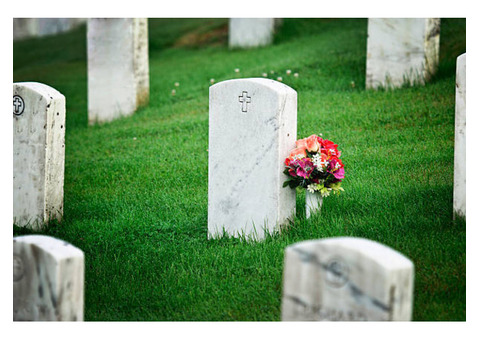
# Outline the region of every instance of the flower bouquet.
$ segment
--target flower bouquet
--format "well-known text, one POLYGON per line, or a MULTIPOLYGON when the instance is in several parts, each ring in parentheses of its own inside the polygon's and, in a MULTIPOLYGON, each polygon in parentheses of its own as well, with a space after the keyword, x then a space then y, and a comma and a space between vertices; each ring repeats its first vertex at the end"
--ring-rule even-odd
POLYGON ((340 158, 341 152, 337 149, 338 145, 328 140, 322 138, 316 135, 312 135, 307 138, 301 139, 296 141, 296 146, 285 161, 285 168, 284 173, 288 176, 288 180, 284 182, 283 187, 289 186, 291 188, 302 187, 307 190, 307 218, 310 213, 309 205, 314 210, 313 204, 316 200, 319 209, 323 197, 328 197, 331 193, 338 194, 344 189, 341 186, 341 181, 344 177, 344 166, 340 158))

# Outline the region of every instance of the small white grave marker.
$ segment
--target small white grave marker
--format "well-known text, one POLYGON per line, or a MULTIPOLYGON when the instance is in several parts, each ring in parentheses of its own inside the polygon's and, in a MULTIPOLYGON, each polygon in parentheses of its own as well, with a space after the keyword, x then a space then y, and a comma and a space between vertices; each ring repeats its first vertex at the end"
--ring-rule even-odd
POLYGON ((339 237, 334 238, 301 242, 287 247, 285 252, 283 297, 282 304, 282 321, 410 321, 412 314, 414 266, 412 262, 400 253, 379 243, 361 238, 339 237))
POLYGON ((457 59, 456 88, 455 126, 455 141, 454 168, 454 214, 465 217, 466 215, 466 54, 462 54, 457 59))
POLYGON ((224 81, 210 87, 209 128, 209 171, 208 234, 210 238, 222 234, 224 229, 227 234, 235 236, 244 235, 259 239, 265 238, 264 230, 271 232, 288 220, 295 213, 295 190, 281 187, 286 178, 283 172, 285 159, 295 145, 297 125, 297 94, 293 89, 279 82, 262 78, 250 78, 224 81))
POLYGON ((123 116, 128 116, 134 113, 138 107, 145 105, 149 102, 149 74, 148 51, 148 19, 136 18, 109 18, 107 19, 89 19, 87 27, 88 53, 88 108, 89 124, 107 122, 123 116))
POLYGON ((65 156, 65 97, 58 91, 44 84, 31 82, 13 83, 13 222, 19 226, 29 226, 37 230, 44 223, 51 219, 61 219, 63 211, 64 160, 65 156))
POLYGON ((366 73, 366 87, 375 89, 379 87, 390 88, 400 87, 405 84, 425 84, 436 71, 439 59, 440 19, 430 18, 369 18, 368 23, 367 56, 366 73))
POLYGON ((229 18, 229 48, 247 48, 263 46, 272 44, 275 26, 275 18, 229 18))
POLYGON ((82 251, 68 243, 51 237, 39 235, 13 237, 13 321, 83 321, 84 299, 84 255, 82 251))

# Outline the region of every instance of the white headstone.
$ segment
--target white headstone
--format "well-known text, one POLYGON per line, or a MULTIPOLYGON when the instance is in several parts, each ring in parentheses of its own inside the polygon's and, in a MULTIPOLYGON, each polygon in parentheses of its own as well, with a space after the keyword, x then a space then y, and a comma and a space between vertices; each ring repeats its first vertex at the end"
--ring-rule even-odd
POLYGON ((412 314, 414 267, 411 261, 396 251, 376 242, 360 238, 339 237, 320 240, 305 241, 287 247, 285 252, 283 297, 282 304, 282 321, 410 321, 412 314))
POLYGON ((366 87, 375 89, 379 87, 388 88, 400 87, 404 85, 425 84, 436 71, 439 59, 440 19, 428 18, 390 18, 386 19, 380 18, 368 19, 367 59, 366 68, 366 87))
POLYGON ((149 74, 148 51, 148 21, 144 18, 110 18, 106 19, 89 19, 87 27, 88 53, 88 116, 89 124, 108 122, 120 117, 132 115, 137 108, 147 104, 149 100, 149 74))
POLYGON ((275 18, 230 18, 229 23, 229 48, 249 48, 270 45, 273 40, 275 25, 275 18))
POLYGON ((454 213, 464 217, 466 216, 466 54, 464 53, 457 58, 456 87, 455 127, 455 141, 454 168, 454 213))
POLYGON ((86 22, 86 18, 13 18, 13 40, 19 40, 28 38, 45 36, 49 35, 53 35, 69 31, 86 22))
POLYGON ((63 212, 64 161, 65 157, 65 97, 58 91, 44 84, 31 82, 13 83, 13 222, 19 226, 29 226, 35 229, 40 228, 42 224, 52 219, 61 219, 63 212))
POLYGON ((13 238, 13 321, 83 321, 84 299, 84 255, 81 250, 64 241, 41 235, 32 235, 13 238))
POLYGON ((295 190, 281 187, 287 176, 283 174, 285 158, 295 146, 297 127, 297 93, 285 84, 264 78, 250 78, 224 81, 210 87, 209 120, 209 153, 208 230, 209 238, 221 234, 224 228, 227 234, 235 236, 244 235, 259 239, 265 238, 264 229, 271 232, 286 222, 295 213, 295 190))

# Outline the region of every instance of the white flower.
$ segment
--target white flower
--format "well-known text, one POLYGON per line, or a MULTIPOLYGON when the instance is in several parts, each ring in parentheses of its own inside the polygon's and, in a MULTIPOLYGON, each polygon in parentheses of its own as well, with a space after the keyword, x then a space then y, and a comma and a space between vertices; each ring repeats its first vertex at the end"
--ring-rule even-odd
POLYGON ((241 72, 240 71, 239 68, 235 68, 234 72, 235 71, 237 73, 241 72))
POLYGON ((286 69, 286 74, 289 75, 291 74, 291 70, 289 68, 287 71, 286 69))
POLYGON ((312 193, 314 193, 316 191, 320 191, 323 186, 319 184, 315 183, 314 183, 307 185, 307 190, 312 193))
POLYGON ((176 90, 174 89, 172 89, 171 94, 174 95, 176 94, 176 90))
POLYGON ((283 79, 282 77, 277 77, 277 80, 281 82, 283 79))
POLYGON ((312 160, 313 164, 317 167, 318 171, 322 172, 324 171, 324 167, 326 168, 327 164, 328 166, 328 161, 322 161, 321 158, 320 154, 316 153, 318 154, 313 155, 312 160))
POLYGON ((298 73, 294 73, 294 77, 298 77, 300 75, 298 73))
POLYGON ((269 75, 266 73, 262 73, 262 75, 263 77, 267 77, 269 75))
POLYGON ((211 84, 214 84, 215 80, 214 78, 211 78, 210 81, 211 84))
POLYGON ((179 82, 175 82, 174 85, 176 87, 178 87, 180 85, 179 82))
POLYGON ((330 194, 332 190, 331 188, 325 188, 326 190, 322 192, 321 191, 321 196, 324 197, 328 197, 330 194))

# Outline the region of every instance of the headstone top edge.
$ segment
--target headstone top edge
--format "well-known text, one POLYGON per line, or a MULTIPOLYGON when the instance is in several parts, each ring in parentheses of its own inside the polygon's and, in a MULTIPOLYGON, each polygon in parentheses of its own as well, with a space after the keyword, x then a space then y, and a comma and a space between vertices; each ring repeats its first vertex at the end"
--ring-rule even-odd
POLYGON ((214 90, 214 89, 222 87, 226 85, 238 83, 240 82, 256 84, 264 86, 276 91, 291 91, 292 93, 296 93, 296 90, 285 84, 275 80, 262 78, 258 77, 254 77, 250 78, 241 78, 225 80, 210 86, 210 90, 214 90))
POLYGON ((56 89, 48 85, 42 83, 36 82, 14 82, 13 85, 15 90, 15 87, 21 87, 26 88, 35 92, 47 98, 56 99, 66 98, 65 97, 61 92, 60 92, 56 89))
POLYGON ((57 258, 84 257, 84 254, 82 250, 67 242, 50 236, 42 235, 27 235, 25 236, 18 236, 13 238, 13 242, 18 242, 23 244, 27 244, 34 245, 42 249, 51 254, 57 258))
POLYGON ((333 238, 328 238, 313 240, 308 240, 295 243, 287 247, 287 249, 293 250, 300 247, 313 247, 316 245, 341 246, 345 246, 357 251, 361 251, 368 257, 373 259, 378 263, 384 266, 387 266, 391 268, 408 268, 413 266, 413 262, 403 254, 392 248, 376 241, 358 237, 331 237, 333 238))

